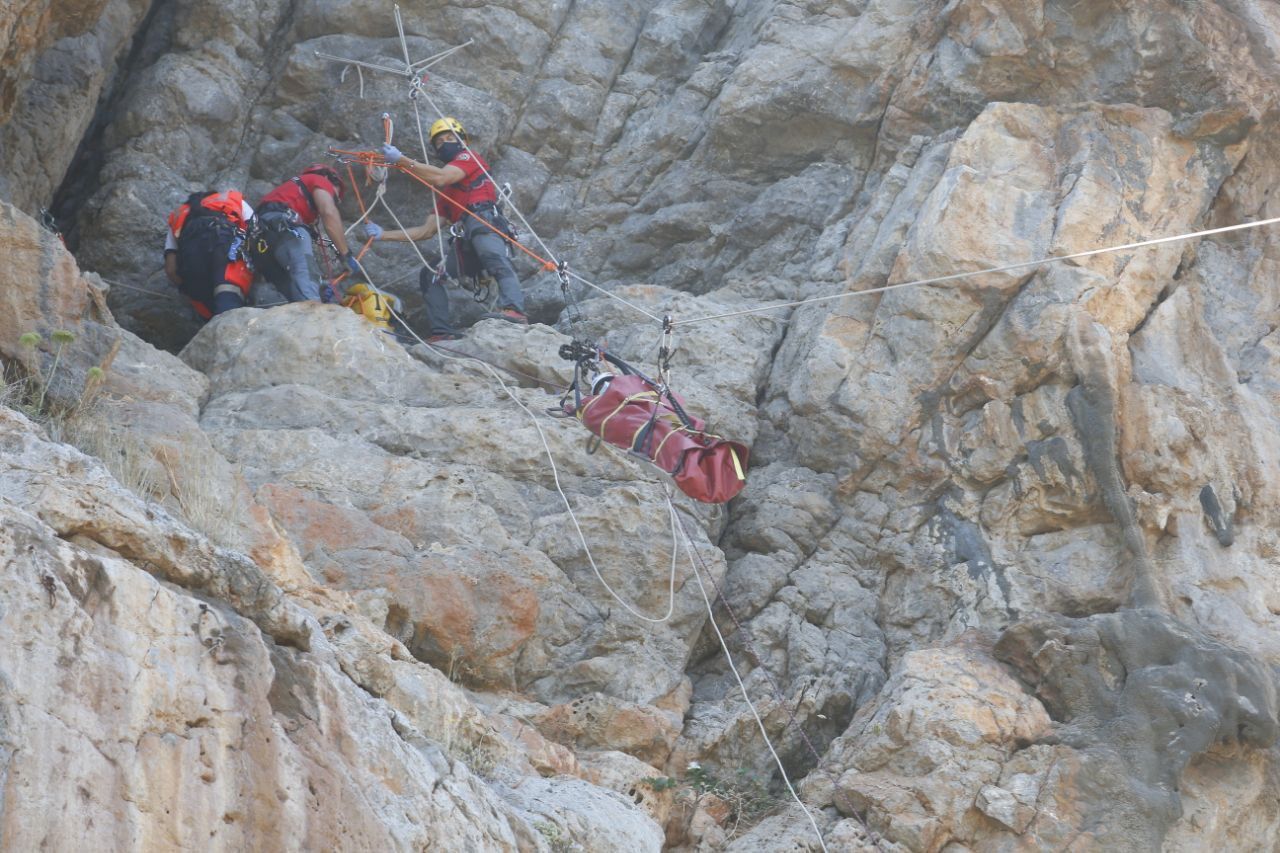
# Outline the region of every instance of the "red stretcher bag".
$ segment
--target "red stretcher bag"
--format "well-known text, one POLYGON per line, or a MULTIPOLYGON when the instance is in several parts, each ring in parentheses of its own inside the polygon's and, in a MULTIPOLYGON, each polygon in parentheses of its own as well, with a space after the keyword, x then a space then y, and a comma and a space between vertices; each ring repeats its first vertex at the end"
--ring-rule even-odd
POLYGON ((744 445, 706 432, 704 421, 685 414, 682 400, 674 394, 662 395, 654 384, 640 375, 620 375, 613 378, 601 393, 565 402, 565 412, 577 417, 591 433, 612 445, 643 456, 672 476, 679 489, 696 500, 709 503, 723 503, 737 495, 745 485, 749 449, 744 445))

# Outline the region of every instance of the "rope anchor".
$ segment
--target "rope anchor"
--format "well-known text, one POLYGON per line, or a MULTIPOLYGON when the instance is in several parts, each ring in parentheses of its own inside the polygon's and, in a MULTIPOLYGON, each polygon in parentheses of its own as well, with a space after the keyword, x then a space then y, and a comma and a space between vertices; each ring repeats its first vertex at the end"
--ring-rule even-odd
POLYGON ((669 315, 664 315, 662 322, 662 341, 659 351, 658 361, 659 375, 659 381, 664 389, 669 387, 670 361, 675 352, 672 344, 674 324, 673 318, 669 315))

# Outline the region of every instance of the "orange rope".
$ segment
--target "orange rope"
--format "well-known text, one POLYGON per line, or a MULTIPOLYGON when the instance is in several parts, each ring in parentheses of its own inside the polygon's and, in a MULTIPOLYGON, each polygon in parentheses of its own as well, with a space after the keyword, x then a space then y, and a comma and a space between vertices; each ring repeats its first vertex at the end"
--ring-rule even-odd
MULTIPOLYGON (((351 166, 351 162, 347 161, 345 164, 361 210, 362 214, 366 214, 367 210, 357 184, 354 178, 354 173, 351 166)), ((336 296, 336 286, 351 274, 350 270, 344 270, 340 275, 329 282, 330 286, 335 289, 336 296)), ((369 238, 355 256, 357 260, 361 260, 373 242, 373 238, 369 238)))
POLYGON ((348 151, 331 148, 329 152, 369 166, 389 166, 403 172, 428 188, 438 197, 461 209, 465 213, 475 219, 501 238, 517 248, 538 262, 545 271, 555 271, 559 268, 555 263, 539 255, 505 233, 474 212, 458 205, 437 188, 405 166, 388 164, 377 152, 357 151, 348 151))
POLYGON ((349 177, 357 198, 362 214, 366 213, 366 208, 357 183, 354 177, 354 173, 350 162, 346 162, 346 167, 349 177))

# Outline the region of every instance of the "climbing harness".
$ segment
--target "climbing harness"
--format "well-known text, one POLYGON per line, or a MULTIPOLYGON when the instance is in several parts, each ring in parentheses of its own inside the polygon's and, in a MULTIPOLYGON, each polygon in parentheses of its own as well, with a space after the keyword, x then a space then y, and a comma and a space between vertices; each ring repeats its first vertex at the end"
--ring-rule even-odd
POLYGON ((176 269, 179 279, 178 290, 194 302, 198 313, 211 315, 209 308, 218 289, 229 285, 246 293, 253 278, 244 252, 248 228, 243 215, 243 196, 237 191, 218 192, 207 190, 191 193, 181 205, 169 214, 167 222, 176 244, 176 269))

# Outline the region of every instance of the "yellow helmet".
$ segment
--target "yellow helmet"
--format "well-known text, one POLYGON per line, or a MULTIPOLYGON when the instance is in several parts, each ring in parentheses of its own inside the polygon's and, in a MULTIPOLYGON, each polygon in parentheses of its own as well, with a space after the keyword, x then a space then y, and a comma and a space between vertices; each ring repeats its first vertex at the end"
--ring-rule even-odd
POLYGON ((433 143, 436 136, 446 132, 452 132, 459 136, 461 140, 465 142, 467 138, 466 132, 462 125, 456 118, 449 117, 445 117, 438 120, 431 125, 429 133, 429 138, 433 143))

